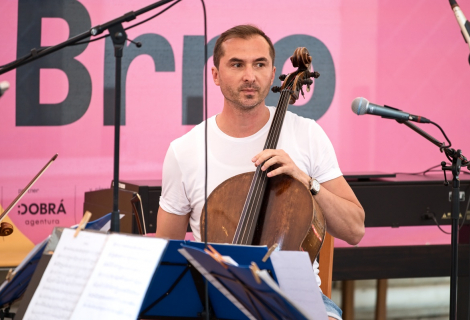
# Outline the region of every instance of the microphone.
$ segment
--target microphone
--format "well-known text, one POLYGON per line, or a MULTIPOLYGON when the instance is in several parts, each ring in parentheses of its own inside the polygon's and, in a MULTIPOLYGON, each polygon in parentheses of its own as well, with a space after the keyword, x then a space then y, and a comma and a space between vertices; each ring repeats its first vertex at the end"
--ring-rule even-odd
POLYGON ((470 24, 468 20, 466 18, 455 0, 449 0, 452 10, 453 10, 465 41, 469 46, 470 48, 470 24))
POLYGON ((389 106, 381 106, 370 103, 367 99, 360 97, 354 99, 351 106, 354 113, 358 115, 369 114, 381 116, 381 117, 396 120, 400 122, 407 121, 412 121, 422 123, 428 123, 432 122, 428 119, 423 117, 410 114, 389 106))
POLYGON ((9 82, 7 81, 4 81, 0 82, 0 98, 4 93, 10 86, 9 82))

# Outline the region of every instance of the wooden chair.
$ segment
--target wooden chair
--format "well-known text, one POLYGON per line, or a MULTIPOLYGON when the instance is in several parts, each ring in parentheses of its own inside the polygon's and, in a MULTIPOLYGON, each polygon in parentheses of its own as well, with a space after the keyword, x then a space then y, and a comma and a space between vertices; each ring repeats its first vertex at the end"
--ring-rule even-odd
MULTIPOLYGON (((332 285, 333 256, 334 252, 334 238, 328 233, 326 233, 325 239, 319 254, 319 274, 321 281, 321 285, 320 287, 322 291, 327 297, 331 299, 332 285)), ((354 319, 354 280, 346 280, 342 282, 342 303, 343 319, 345 320, 354 319)), ((387 279, 378 279, 377 284, 377 292, 375 314, 375 320, 382 320, 386 319, 386 303, 387 279)))
POLYGON ((320 251, 319 256, 319 269, 320 273, 319 274, 321 281, 320 287, 324 295, 331 299, 332 283, 333 257, 334 249, 334 238, 328 233, 326 233, 324 242, 320 251))
MULTIPOLYGON (((327 297, 331 299, 332 285, 333 256, 334 250, 334 238, 327 232, 324 243, 320 251, 319 258, 319 274, 321 281, 321 285, 320 287, 322 291, 327 297)), ((347 280, 342 282, 342 303, 341 307, 343 312, 343 320, 354 320, 354 280, 347 280)), ((386 318, 376 318, 377 320, 386 318)))

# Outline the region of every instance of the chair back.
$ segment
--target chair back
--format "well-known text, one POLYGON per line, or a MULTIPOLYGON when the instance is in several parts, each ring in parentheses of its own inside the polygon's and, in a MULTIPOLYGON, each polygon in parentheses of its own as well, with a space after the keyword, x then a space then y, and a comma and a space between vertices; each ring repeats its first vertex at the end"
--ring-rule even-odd
POLYGON ((321 281, 320 287, 323 293, 329 298, 331 298, 332 282, 333 259, 334 247, 334 238, 328 233, 326 233, 324 242, 320 250, 319 257, 319 274, 321 281))

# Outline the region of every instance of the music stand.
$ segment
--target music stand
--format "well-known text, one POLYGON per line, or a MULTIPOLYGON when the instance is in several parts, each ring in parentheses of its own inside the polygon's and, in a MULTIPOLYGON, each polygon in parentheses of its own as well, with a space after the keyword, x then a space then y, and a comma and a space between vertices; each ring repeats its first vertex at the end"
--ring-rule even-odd
MULTIPOLYGON (((177 250, 184 246, 200 250, 204 249, 204 243, 184 241, 170 240, 167 249, 155 274, 150 284, 139 315, 139 319, 202 319, 205 315, 204 281, 200 273, 177 250)), ((273 266, 269 258, 265 263, 262 259, 268 251, 267 246, 251 246, 211 244, 220 254, 229 256, 239 263, 249 265, 253 260, 260 268, 268 270, 275 277, 273 266)), ((246 317, 238 308, 213 286, 209 284, 210 312, 212 319, 242 319, 246 317)))
MULTIPOLYGON (((273 280, 265 271, 253 271, 246 265, 242 265, 236 266, 219 262, 201 249, 183 245, 178 251, 182 254, 221 292, 226 296, 250 319, 311 319, 311 317, 284 294, 273 280)), ((326 319, 326 311, 324 315, 326 319)))

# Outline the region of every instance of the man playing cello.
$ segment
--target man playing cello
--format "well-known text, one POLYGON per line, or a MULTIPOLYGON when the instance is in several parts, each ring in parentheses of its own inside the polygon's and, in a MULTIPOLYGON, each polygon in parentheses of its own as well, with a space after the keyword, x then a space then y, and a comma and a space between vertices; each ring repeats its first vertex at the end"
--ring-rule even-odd
MULTIPOLYGON (((273 118, 275 108, 265 106, 265 99, 273 82, 275 74, 274 60, 275 54, 272 42, 262 31, 252 25, 241 25, 232 28, 223 33, 217 41, 214 49, 212 73, 214 83, 219 86, 224 97, 224 105, 221 113, 208 119, 208 194, 226 179, 241 173, 252 171, 259 165, 264 163, 261 170, 266 171, 269 167, 276 168, 268 173, 268 177, 285 174, 297 179, 310 189, 323 213, 331 235, 353 245, 359 243, 364 234, 364 210, 341 173, 332 144, 320 126, 313 120, 300 117, 290 112, 286 114, 277 149, 262 150, 273 118)), ((189 222, 196 240, 200 241, 200 218, 204 203, 204 172, 205 164, 204 141, 204 122, 183 136, 172 142, 167 152, 163 166, 162 193, 157 219, 157 237, 164 237, 172 239, 183 239, 189 222)), ((328 315, 332 318, 341 319, 341 311, 331 300, 323 296, 328 315)), ((315 261, 314 267, 318 274, 318 263, 315 261)))

